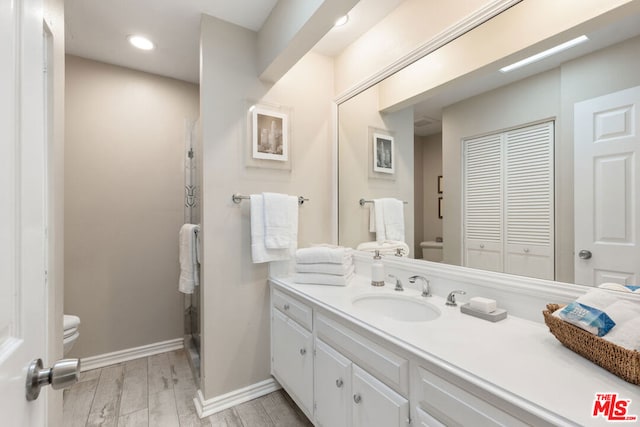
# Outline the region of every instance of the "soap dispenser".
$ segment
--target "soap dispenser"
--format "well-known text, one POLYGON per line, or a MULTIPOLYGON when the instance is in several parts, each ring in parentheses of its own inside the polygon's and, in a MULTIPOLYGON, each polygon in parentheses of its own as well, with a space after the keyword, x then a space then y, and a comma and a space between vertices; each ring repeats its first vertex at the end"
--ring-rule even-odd
POLYGON ((382 262, 379 250, 376 250, 373 258, 373 262, 371 268, 371 278, 372 276, 371 285, 374 286, 384 286, 385 282, 384 281, 385 274, 384 273, 384 266, 382 262))

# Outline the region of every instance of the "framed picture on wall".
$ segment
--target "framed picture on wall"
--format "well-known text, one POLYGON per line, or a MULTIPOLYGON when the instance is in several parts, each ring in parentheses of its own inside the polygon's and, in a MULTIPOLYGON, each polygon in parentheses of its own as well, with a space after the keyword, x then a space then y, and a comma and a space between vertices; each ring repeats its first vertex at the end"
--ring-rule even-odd
POLYGON ((252 106, 250 110, 251 111, 252 137, 252 157, 255 159, 260 159, 284 162, 288 161, 289 151, 289 138, 288 131, 289 129, 288 116, 285 112, 263 106, 252 106))
POLYGON ((394 139, 392 136, 379 133, 373 133, 373 170, 376 172, 380 172, 390 174, 395 174, 395 164, 394 139))
POLYGON ((437 192, 438 194, 442 194, 443 192, 443 177, 444 176, 440 175, 437 180, 437 192))
POLYGON ((443 197, 438 197, 438 218, 441 219, 443 218, 443 197))

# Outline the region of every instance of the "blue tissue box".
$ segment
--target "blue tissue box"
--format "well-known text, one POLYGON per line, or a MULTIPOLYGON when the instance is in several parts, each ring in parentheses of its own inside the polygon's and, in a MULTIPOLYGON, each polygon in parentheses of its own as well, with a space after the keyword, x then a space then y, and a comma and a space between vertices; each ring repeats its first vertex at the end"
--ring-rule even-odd
POLYGON ((604 312, 593 307, 588 306, 574 301, 561 310, 559 314, 562 319, 589 332, 600 337, 605 335, 615 326, 615 322, 604 312))

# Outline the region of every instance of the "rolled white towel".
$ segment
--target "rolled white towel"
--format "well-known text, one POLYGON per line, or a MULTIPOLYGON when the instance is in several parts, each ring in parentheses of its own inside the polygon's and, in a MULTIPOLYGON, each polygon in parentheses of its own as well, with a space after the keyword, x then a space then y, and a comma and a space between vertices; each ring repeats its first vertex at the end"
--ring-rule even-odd
POLYGON ((616 326, 606 335, 602 338, 627 349, 640 351, 640 318, 636 317, 616 326))
POLYGON ((607 307, 606 312, 609 317, 616 323, 616 328, 620 325, 634 318, 640 318, 640 303, 634 303, 630 301, 624 300, 618 300, 607 307))
POLYGON ((296 272, 301 273, 315 273, 335 275, 348 275, 354 271, 354 265, 351 261, 347 263, 339 264, 322 263, 310 264, 296 264, 296 272))
POLYGON ((598 286, 598 288, 612 290, 624 292, 628 293, 633 291, 629 288, 621 284, 617 283, 612 283, 608 282, 610 283, 603 283, 598 286))
POLYGON ((316 273, 296 273, 294 277, 294 282, 302 284, 316 284, 320 285, 341 286, 347 286, 355 274, 352 273, 344 276, 316 273))
POLYGON ((296 264, 315 264, 319 263, 346 264, 352 262, 352 248, 338 247, 334 248, 323 246, 316 246, 312 247, 299 249, 296 252, 296 264))
POLYGON ((618 300, 616 296, 604 290, 598 289, 593 289, 576 299, 577 302, 584 305, 595 308, 601 311, 606 311, 606 308, 613 303, 618 300))
POLYGON ((377 241, 368 242, 364 242, 358 245, 356 249, 360 251, 372 252, 379 251, 381 255, 396 255, 398 249, 400 249, 403 257, 407 257, 410 252, 410 248, 406 243, 401 241, 386 240, 379 244, 377 241))

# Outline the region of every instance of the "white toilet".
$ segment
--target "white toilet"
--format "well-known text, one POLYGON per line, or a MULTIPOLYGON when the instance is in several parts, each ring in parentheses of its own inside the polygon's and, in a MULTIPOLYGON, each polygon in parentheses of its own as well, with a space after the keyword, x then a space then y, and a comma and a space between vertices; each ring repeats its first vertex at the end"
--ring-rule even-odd
POLYGON ((422 250, 422 256, 424 260, 436 262, 441 262, 443 259, 443 242, 431 241, 426 241, 420 243, 422 250))
POLYGON ((67 355, 72 348, 79 336, 80 318, 76 316, 72 315, 67 315, 65 314, 63 318, 63 354, 67 355))

